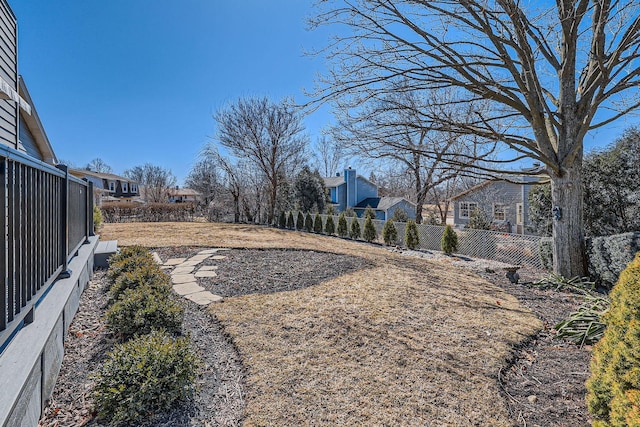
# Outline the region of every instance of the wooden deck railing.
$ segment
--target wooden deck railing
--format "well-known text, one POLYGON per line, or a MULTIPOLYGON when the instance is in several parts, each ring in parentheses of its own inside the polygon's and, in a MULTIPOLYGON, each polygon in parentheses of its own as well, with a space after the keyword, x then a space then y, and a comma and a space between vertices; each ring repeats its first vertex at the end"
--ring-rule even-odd
POLYGON ((55 167, 39 161, 11 148, 0 146, 0 197, 2 209, 0 213, 0 231, 3 235, 3 243, 0 247, 0 353, 14 334, 23 326, 32 322, 35 310, 56 280, 69 276, 68 262, 93 233, 93 193, 92 184, 69 175, 66 166, 55 167))

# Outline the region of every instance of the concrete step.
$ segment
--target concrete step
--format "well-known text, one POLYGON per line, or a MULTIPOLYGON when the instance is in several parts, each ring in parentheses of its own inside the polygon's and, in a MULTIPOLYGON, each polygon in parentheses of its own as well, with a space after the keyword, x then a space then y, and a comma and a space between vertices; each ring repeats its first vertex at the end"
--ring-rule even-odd
POLYGON ((114 254, 118 251, 117 240, 111 240, 109 241, 100 241, 97 246, 94 256, 94 268, 108 268, 109 266, 108 259, 114 254))

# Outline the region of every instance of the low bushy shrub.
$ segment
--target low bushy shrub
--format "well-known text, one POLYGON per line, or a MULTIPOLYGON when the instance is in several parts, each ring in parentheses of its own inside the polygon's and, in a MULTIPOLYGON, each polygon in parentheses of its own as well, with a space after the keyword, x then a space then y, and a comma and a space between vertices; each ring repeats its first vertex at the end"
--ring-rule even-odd
POLYGON ((126 289, 115 303, 109 307, 106 313, 106 325, 111 333, 123 341, 127 340, 136 335, 147 334, 154 330, 164 330, 173 335, 181 333, 184 311, 179 302, 174 299, 170 293, 161 291, 148 285, 144 285, 134 288, 126 289))
POLYGON ((108 355, 103 365, 95 377, 94 397, 99 416, 111 422, 139 423, 151 415, 171 408, 175 404, 192 396, 199 361, 187 338, 174 338, 164 332, 155 331, 150 334, 140 336, 125 343, 116 345, 108 355))
POLYGON ((370 243, 371 242, 377 239, 377 231, 371 217, 369 216, 368 216, 365 221, 362 236, 365 241, 370 243))
POLYGON ((118 299, 122 293, 128 289, 134 289, 143 286, 147 286, 152 288, 156 288, 160 292, 170 292, 171 280, 169 275, 164 272, 155 264, 144 264, 133 270, 122 273, 116 277, 109 289, 110 300, 114 301, 118 299))
POLYGON ((129 258, 136 256, 148 258, 149 260, 153 260, 152 256, 148 249, 142 246, 136 245, 121 248, 113 255, 109 259, 109 264, 114 264, 129 258))
POLYGON ((190 222, 202 217, 205 213, 201 211, 196 203, 148 203, 143 205, 127 202, 106 202, 102 204, 102 211, 105 222, 110 223, 135 222, 190 222))
POLYGON ((408 220, 406 224, 405 233, 405 244, 407 248, 413 250, 417 248, 419 244, 419 237, 418 233, 417 224, 412 220, 408 220))
POLYGON ((323 224, 322 219, 319 213, 316 213, 314 220, 313 229, 315 233, 321 234, 323 231, 323 224))
POLYGON ((133 272, 138 269, 145 268, 158 268, 157 264, 148 252, 144 255, 136 255, 113 262, 110 261, 106 276, 109 281, 113 284, 117 279, 120 276, 125 273, 133 272))
POLYGON ((457 251, 458 239, 456 233, 450 225, 446 225, 442 236, 441 243, 441 249, 445 254, 450 255, 457 251))
POLYGON ((398 232, 393 220, 388 220, 383 224, 382 234, 383 240, 386 245, 396 245, 398 238, 398 232))
POLYGON ((337 234, 341 237, 346 237, 348 234, 348 224, 346 218, 346 216, 344 212, 343 212, 339 215, 338 219, 337 234))
POLYGON ((351 239, 356 240, 360 238, 361 236, 361 230, 359 222, 356 216, 355 218, 352 218, 350 227, 349 232, 349 236, 351 239))
POLYGON ((300 231, 304 229, 304 224, 305 220, 304 216, 301 211, 298 211, 296 222, 296 230, 300 231))
POLYGON ((295 223, 293 215, 292 211, 291 213, 290 211, 287 220, 287 225, 286 223, 287 228, 293 230, 295 227, 295 223))
POLYGON ((335 232, 335 225, 333 217, 333 215, 329 215, 325 223, 325 233, 329 235, 333 235, 335 232))
POLYGON ((93 219, 94 231, 96 231, 100 229, 102 225, 103 221, 103 216, 101 211, 99 207, 95 205, 93 207, 93 219))
POLYGON ((640 291, 640 252, 620 275, 619 279, 610 293, 611 306, 602 318, 606 328, 603 338, 594 346, 591 362, 591 376, 587 382, 587 402, 588 410, 594 416, 593 427, 640 426, 640 291))

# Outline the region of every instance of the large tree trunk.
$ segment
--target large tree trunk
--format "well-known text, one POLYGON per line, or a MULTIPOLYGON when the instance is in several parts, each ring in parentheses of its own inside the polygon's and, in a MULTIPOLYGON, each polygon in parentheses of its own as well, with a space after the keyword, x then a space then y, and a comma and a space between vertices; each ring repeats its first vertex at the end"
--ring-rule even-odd
POLYGON ((551 173, 553 217, 553 239, 554 243, 553 264, 554 272, 567 278, 577 277, 583 277, 587 275, 587 261, 585 251, 585 245, 583 219, 583 192, 581 162, 581 156, 579 156, 570 167, 564 168, 560 176, 551 173))

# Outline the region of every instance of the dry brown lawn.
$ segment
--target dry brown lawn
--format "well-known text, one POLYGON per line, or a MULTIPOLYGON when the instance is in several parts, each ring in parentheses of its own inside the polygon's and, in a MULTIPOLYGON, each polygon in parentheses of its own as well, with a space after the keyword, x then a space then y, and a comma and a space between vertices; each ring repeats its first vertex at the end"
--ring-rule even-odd
POLYGON ((513 347, 542 326, 537 318, 521 306, 515 298, 477 276, 446 263, 408 258, 377 246, 303 233, 246 225, 187 223, 105 224, 102 239, 117 239, 120 245, 229 247, 234 248, 283 248, 320 251, 359 256, 372 261, 372 267, 342 276, 308 288, 293 291, 233 297, 210 307, 238 349, 247 373, 247 387, 245 425, 358 425, 505 426, 512 425, 498 380, 499 371, 506 366, 513 347))

